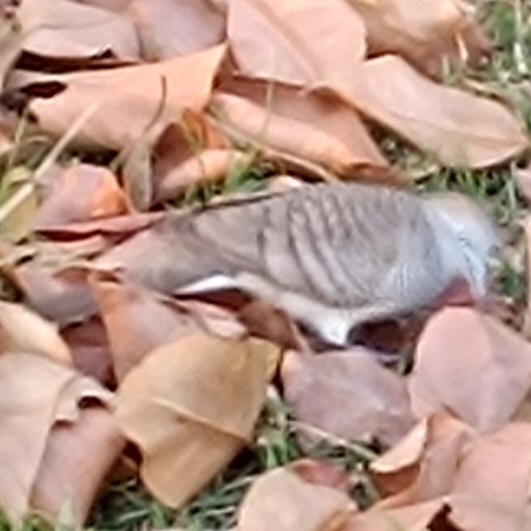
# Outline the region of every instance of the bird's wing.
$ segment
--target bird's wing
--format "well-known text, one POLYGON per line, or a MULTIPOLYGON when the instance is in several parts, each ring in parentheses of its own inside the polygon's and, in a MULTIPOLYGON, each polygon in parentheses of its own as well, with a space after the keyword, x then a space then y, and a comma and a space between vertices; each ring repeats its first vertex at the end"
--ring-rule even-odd
POLYGON ((357 307, 367 305, 376 299, 396 296, 389 284, 389 275, 409 259, 414 260, 432 235, 418 197, 393 189, 352 184, 310 185, 292 192, 198 210, 185 215, 175 213, 148 233, 139 235, 111 253, 111 257, 123 256, 124 246, 136 254, 134 260, 128 259, 125 269, 126 276, 163 291, 171 291, 214 275, 233 278, 244 271, 281 289, 294 292, 333 307, 357 307))

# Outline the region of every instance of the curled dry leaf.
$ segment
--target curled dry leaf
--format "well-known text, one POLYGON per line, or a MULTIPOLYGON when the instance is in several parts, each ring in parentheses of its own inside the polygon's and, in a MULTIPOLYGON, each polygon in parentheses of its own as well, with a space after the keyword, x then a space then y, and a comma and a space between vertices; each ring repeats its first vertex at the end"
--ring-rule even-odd
POLYGON ((272 529, 279 531, 291 531, 295 528, 299 531, 340 531, 353 529, 348 525, 357 511, 356 506, 344 491, 326 485, 309 481, 302 475, 298 473, 296 467, 279 468, 269 471, 256 480, 246 495, 241 505, 237 528, 238 531, 268 531, 272 529))
POLYGON ((440 412, 422 420, 395 446, 370 464, 369 471, 380 493, 385 498, 379 505, 387 507, 396 507, 419 503, 445 495, 450 492, 457 473, 463 449, 472 438, 473 433, 470 427, 445 412, 440 412))
POLYGON ((125 445, 125 441, 118 428, 116 420, 108 410, 100 407, 89 407, 82 409, 76 423, 58 423, 53 427, 38 473, 38 478, 34 486, 31 499, 31 507, 49 517, 57 519, 67 502, 73 511, 71 524, 79 527, 83 525, 106 476, 125 445))
POLYGON ((356 72, 356 76, 338 71, 330 81, 332 87, 337 90, 363 113, 389 128, 424 150, 434 154, 443 163, 450 166, 467 167, 481 167, 500 163, 519 153, 529 145, 528 140, 515 117, 501 104, 485 98, 481 98, 457 89, 437 84, 419 74, 401 58, 396 56, 386 56, 365 62, 356 72))
POLYGON ((290 462, 287 468, 309 483, 327 486, 341 491, 348 492, 350 485, 349 475, 344 471, 323 461, 318 461, 308 458, 304 458, 290 462))
POLYGON ((0 12, 0 86, 4 87, 4 79, 7 73, 18 57, 22 52, 23 45, 28 33, 28 29, 22 32, 19 21, 15 17, 9 16, 4 12, 0 12))
POLYGON ((464 450, 460 459, 459 467, 448 502, 452 508, 451 519, 459 528, 470 530, 493 529, 500 531, 511 531, 531 528, 531 505, 529 494, 531 471, 531 425, 527 423, 510 423, 496 431, 472 441, 464 450))
POLYGON ((476 62, 487 54, 490 50, 488 42, 471 18, 470 8, 461 0, 382 0, 375 2, 369 2, 362 0, 347 0, 360 13, 367 27, 369 53, 374 54, 395 53, 404 57, 425 73, 435 76, 441 76, 444 60, 449 58, 453 62, 462 63, 467 61, 476 62))
POLYGON ((193 334, 154 350, 126 376, 119 389, 117 416, 125 435, 139 446, 143 457, 141 476, 147 486, 156 497, 171 507, 180 507, 210 481, 251 439, 252 431, 265 399, 270 357, 279 349, 270 343, 256 339, 232 340, 201 334, 193 334))
POLYGON ((457 416, 482 431, 494 429, 509 419, 524 399, 531 385, 531 345, 515 332, 491 317, 469 308, 448 308, 435 315, 428 323, 418 343, 414 368, 409 380, 409 389, 414 412, 420 418, 442 408, 450 410, 457 416))
POLYGON ((115 175, 106 168, 88 164, 76 164, 59 173, 49 187, 42 203, 35 216, 34 223, 35 230, 46 230, 47 226, 54 226, 103 217, 117 216, 126 213, 127 208, 125 196, 119 185, 115 175))
MULTIPOLYGON (((86 113, 86 118, 80 132, 75 136, 74 143, 85 147, 123 150, 141 139, 152 143, 169 123, 179 121, 183 109, 188 108, 199 112, 209 99, 213 79, 227 48, 222 45, 198 53, 161 62, 93 72, 84 72, 52 76, 42 76, 41 85, 48 80, 60 88, 54 97, 46 98, 34 98, 30 104, 30 108, 37 118, 40 126, 46 132, 55 136, 62 136, 80 116, 86 113)), ((13 80, 14 85, 20 87, 28 83, 23 76, 13 80)), ((25 90, 31 92, 31 81, 25 90)))
MULTIPOLYGON (((152 174, 153 186, 157 191, 158 195, 171 197, 180 193, 188 186, 223 178, 230 172, 229 162, 219 155, 210 154, 219 152, 226 153, 227 160, 231 143, 209 117, 189 111, 185 111, 180 124, 170 124, 159 137, 153 148, 151 155, 153 162, 152 174), (220 158, 218 163, 216 157, 220 158)), ((240 156, 238 152, 234 152, 236 157, 240 156)))
MULTIPOLYGON (((368 164, 386 166, 385 161, 362 127, 358 117, 353 111, 343 110, 352 118, 353 129, 357 129, 355 136, 341 136, 341 130, 330 133, 324 128, 320 128, 318 123, 312 121, 311 116, 307 116, 304 121, 280 115, 269 109, 236 95, 218 92, 214 94, 211 100, 211 107, 220 124, 226 128, 228 134, 251 145, 260 147, 264 146, 303 158, 323 165, 331 171, 343 176, 354 173, 357 166, 368 164)), ((308 109, 313 108, 308 101, 308 109)))
POLYGON ((379 365, 373 353, 362 348, 356 348, 345 352, 330 352, 320 356, 302 355, 291 351, 284 358, 282 369, 282 379, 286 401, 293 409, 296 419, 343 439, 369 439, 376 437, 387 444, 397 442, 409 429, 413 423, 405 382, 397 375, 379 365))
POLYGON ((266 302, 260 299, 254 299, 242 307, 238 314, 239 319, 245 324, 251 334, 267 339, 280 346, 284 349, 291 349, 306 352, 311 349, 296 324, 288 315, 266 302))
POLYGON ((134 21, 140 38, 144 59, 151 61, 190 54, 221 43, 225 37, 225 17, 211 0, 180 1, 176 0, 152 0, 148 2, 141 0, 131 0, 129 8, 129 13, 134 21))
POLYGON ((159 346, 170 342, 174 342, 190 333, 202 331, 218 332, 222 336, 235 338, 243 336, 245 330, 230 313, 220 308, 197 302, 184 302, 176 301, 137 286, 96 279, 90 282, 109 337, 111 349, 114 373, 118 381, 122 381, 128 372, 140 362, 150 351, 159 346))
POLYGON ((36 313, 20 304, 0 301, 0 322, 1 328, 0 339, 3 344, 2 350, 21 351, 43 355, 51 359, 67 365, 72 365, 72 356, 69 348, 60 335, 55 324, 45 319, 36 313))
POLYGON ((99 235, 69 242, 37 242, 19 247, 0 246, 0 254, 3 260, 2 265, 3 272, 25 296, 28 304, 42 315, 56 322, 61 326, 73 322, 81 321, 95 311, 95 305, 87 285, 88 267, 87 259, 99 253, 108 246, 108 242, 99 235), (17 251, 25 261, 18 265, 17 251))
POLYGON ((61 335, 69 347, 72 353, 73 363, 76 369, 82 373, 93 378, 103 384, 109 386, 113 383, 113 371, 109 343, 106 330, 99 317, 94 317, 79 323, 75 323, 66 327, 61 330, 61 335))
POLYGON ((62 326, 72 322, 77 322, 93 314, 95 310, 95 305, 87 285, 88 272, 85 268, 73 267, 67 267, 60 269, 41 264, 31 262, 18 267, 16 272, 18 284, 26 295, 28 304, 38 312, 62 326))
MULTIPOLYGON (((369 135, 357 112, 331 91, 309 90, 281 83, 238 76, 223 79, 217 92, 232 94, 248 100, 261 108, 261 113, 267 114, 257 137, 264 143, 269 137, 273 137, 268 147, 278 146, 280 151, 285 151, 289 145, 293 150, 293 154, 313 158, 324 163, 331 158, 324 154, 319 146, 304 142, 302 151, 294 143, 293 138, 285 139, 285 145, 272 135, 271 120, 277 117, 287 119, 289 123, 295 122, 299 128, 304 124, 311 127, 313 133, 317 133, 333 147, 334 153, 343 154, 343 158, 336 159, 332 167, 343 176, 365 163, 378 167, 385 167, 387 162, 377 146, 369 135)), ((236 128, 252 133, 253 120, 236 111, 238 120, 233 120, 236 128)), ((232 114, 228 113, 227 119, 231 119, 232 114)), ((306 139, 296 138, 299 142, 306 139)), ((214 101, 218 94, 214 92, 214 101)), ((258 121, 255 115, 254 122, 258 121)))
POLYGON ((134 59, 139 58, 139 44, 133 24, 120 14, 95 7, 65 0, 24 0, 15 12, 23 31, 29 32, 24 43, 24 50, 41 56, 70 57, 96 57, 110 51, 116 57, 134 59))
POLYGON ((361 61, 365 53, 365 27, 359 15, 344 2, 339 0, 330 0, 326 2, 319 0, 232 0, 229 4, 227 28, 229 41, 240 71, 250 76, 282 81, 312 87, 321 84, 329 72, 361 61))
POLYGON ((182 194, 194 186, 222 181, 239 169, 250 167, 253 159, 253 154, 244 153, 233 149, 207 149, 193 155, 171 170, 162 177, 158 178, 158 184, 155 194, 155 201, 168 200, 182 194))
MULTIPOLYGON (((35 486, 39 481, 39 474, 56 421, 66 421, 73 425, 79 421, 78 404, 81 399, 91 397, 102 403, 106 403, 110 398, 110 394, 93 381, 80 378, 79 374, 64 366, 41 356, 19 352, 3 354, 0 358, 0 430, 10 436, 0 438, 0 465, 3 471, 3 479, 0 483, 0 503, 10 518, 16 520, 26 514, 30 508, 30 502, 35 486)), ((62 499, 62 505, 68 500, 62 499)))
POLYGON ((445 514, 447 510, 444 500, 441 499, 413 505, 391 509, 375 506, 363 513, 358 514, 354 517, 350 526, 344 531, 419 531, 444 530, 453 531, 453 528, 445 527, 445 514), (443 523, 439 528, 436 523, 441 514, 443 523))
POLYGON ((40 228, 37 232, 50 236, 59 238, 64 237, 67 239, 86 236, 87 238, 98 234, 110 237, 123 237, 139 231, 148 228, 164 216, 163 212, 148 212, 144 213, 133 213, 126 215, 79 222, 74 222, 54 226, 50 225, 40 228))

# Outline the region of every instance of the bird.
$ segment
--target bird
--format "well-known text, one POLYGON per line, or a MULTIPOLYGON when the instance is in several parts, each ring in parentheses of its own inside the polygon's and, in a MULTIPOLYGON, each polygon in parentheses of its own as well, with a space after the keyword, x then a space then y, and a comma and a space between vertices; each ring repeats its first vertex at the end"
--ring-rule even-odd
POLYGON ((235 288, 267 301, 310 329, 326 342, 333 345, 348 345, 350 332, 360 325, 406 315, 427 306, 456 280, 465 281, 474 300, 481 300, 488 291, 490 263, 501 247, 500 235, 495 223, 478 202, 458 192, 419 193, 401 188, 370 184, 336 182, 302 186, 287 192, 258 195, 242 201, 230 201, 180 212, 171 212, 149 230, 136 234, 99 258, 99 267, 118 269, 125 278, 153 289, 173 294, 188 294, 227 288, 235 288))

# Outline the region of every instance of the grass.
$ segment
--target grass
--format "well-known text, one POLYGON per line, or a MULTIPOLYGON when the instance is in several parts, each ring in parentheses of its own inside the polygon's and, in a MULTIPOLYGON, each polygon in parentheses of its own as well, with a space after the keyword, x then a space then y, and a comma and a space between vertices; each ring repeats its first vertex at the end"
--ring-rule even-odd
MULTIPOLYGON (((125 531, 155 528, 180 527, 193 531, 229 529, 235 522, 237 509, 245 492, 254 478, 268 469, 283 465, 300 456, 316 456, 338 464, 346 470, 354 470, 361 475, 373 449, 339 441, 322 443, 309 450, 302 451, 295 438, 295 426, 279 397, 271 394, 259 427, 255 446, 243 452, 224 473, 182 510, 177 512, 169 510, 152 498, 136 480, 129 480, 109 487, 93 511, 90 527, 98 531, 125 531)), ((499 97, 514 104, 522 122, 529 131, 531 127, 531 3, 516 0, 512 1, 497 0, 484 2, 480 12, 480 20, 496 44, 496 52, 491 63, 481 70, 471 73, 475 80, 482 83, 499 97)), ((487 170, 449 170, 438 167, 431 158, 409 148, 393 137, 387 136, 381 142, 384 151, 409 175, 416 176, 415 185, 426 190, 457 190, 478 198, 488 204, 501 224, 510 230, 516 247, 520 237, 518 225, 524 214, 524 206, 515 186, 513 165, 487 170)), ((212 196, 234 191, 244 192, 260 189, 272 168, 258 165, 250 168, 235 168, 225 185, 216 184, 192 192, 184 201, 208 201, 212 196)), ((521 268, 505 260, 498 271, 498 283, 502 292, 518 304, 523 304, 526 293, 525 279, 521 268)), ((36 149, 27 149, 22 139, 20 153, 10 161, 10 166, 18 164, 34 168, 44 159, 43 142, 38 142, 36 149)), ((363 505, 374 500, 374 492, 368 478, 353 493, 363 505)), ((29 531, 45 531, 50 527, 36 516, 29 516, 24 523, 23 529, 29 531)), ((8 531, 9 527, 5 519, 0 516, 0 531, 8 531)))

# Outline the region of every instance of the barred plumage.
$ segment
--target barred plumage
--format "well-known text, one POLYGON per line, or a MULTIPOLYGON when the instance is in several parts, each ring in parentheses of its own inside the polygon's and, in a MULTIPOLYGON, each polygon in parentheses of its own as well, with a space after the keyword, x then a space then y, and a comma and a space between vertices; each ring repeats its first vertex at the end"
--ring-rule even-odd
POLYGON ((384 318, 412 311, 431 302, 455 279, 462 278, 469 283, 474 294, 480 297, 485 289, 487 261, 498 240, 491 221, 473 201, 458 194, 418 195, 397 189, 359 184, 324 184, 304 187, 291 192, 195 210, 188 214, 176 213, 147 233, 138 235, 102 258, 101 265, 114 265, 126 246, 139 249, 139 257, 121 265, 127 277, 159 290, 170 291, 202 289, 211 284, 210 279, 217 278, 217 285, 236 286, 267 299, 317 331, 325 340, 345 344, 350 328, 365 321, 384 318))

